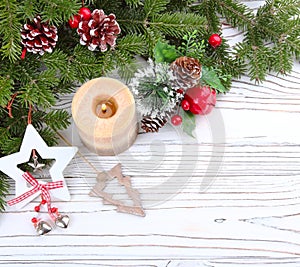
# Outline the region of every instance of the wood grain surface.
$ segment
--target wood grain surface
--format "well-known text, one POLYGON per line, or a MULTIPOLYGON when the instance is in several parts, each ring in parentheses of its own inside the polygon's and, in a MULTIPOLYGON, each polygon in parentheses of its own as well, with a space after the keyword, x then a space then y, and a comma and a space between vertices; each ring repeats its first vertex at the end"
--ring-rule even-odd
MULTIPOLYGON (((54 229, 49 235, 38 237, 29 221, 36 214, 32 211, 38 200, 31 203, 19 211, 9 208, 0 217, 0 266, 88 266, 199 267, 258 266, 300 266, 300 120, 300 65, 296 62, 293 71, 286 76, 269 75, 264 83, 256 85, 247 77, 234 81, 231 92, 218 98, 216 107, 212 114, 197 119, 197 141, 183 136, 175 128, 168 126, 158 134, 139 134, 136 143, 126 152, 114 157, 100 157, 90 152, 81 144, 74 124, 61 135, 79 148, 80 152, 67 167, 64 172, 72 198, 70 202, 55 201, 54 205, 63 213, 70 215, 71 221, 68 229, 54 229), (116 212, 116 207, 103 205, 101 199, 87 196, 96 181, 96 171, 108 170, 118 162, 122 163, 124 174, 132 177, 133 187, 139 190, 146 213, 145 218, 116 212)), ((125 202, 129 202, 123 189, 111 182, 106 189, 125 202)), ((234 43, 242 38, 241 33, 226 26, 223 33, 234 43)), ((60 107, 70 108, 72 95, 60 98, 60 107)), ((248 5, 255 9, 262 1, 248 1, 248 5)), ((7 199, 13 198, 14 185, 11 179, 11 191, 7 199)), ((60 145, 66 145, 62 139, 60 145)))

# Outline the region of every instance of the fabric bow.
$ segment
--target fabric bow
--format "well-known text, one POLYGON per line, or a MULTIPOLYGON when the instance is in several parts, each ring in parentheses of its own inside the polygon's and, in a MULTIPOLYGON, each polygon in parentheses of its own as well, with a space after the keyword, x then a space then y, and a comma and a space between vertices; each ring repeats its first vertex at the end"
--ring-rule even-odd
POLYGON ((53 217, 51 210, 51 197, 49 191, 50 190, 59 188, 63 187, 63 181, 50 182, 43 184, 39 183, 37 179, 36 179, 28 172, 24 172, 23 177, 29 184, 33 186, 34 187, 30 190, 15 198, 8 201, 7 204, 10 206, 14 205, 24 200, 39 191, 41 191, 41 195, 42 199, 46 200, 48 212, 52 218, 52 215, 53 217))

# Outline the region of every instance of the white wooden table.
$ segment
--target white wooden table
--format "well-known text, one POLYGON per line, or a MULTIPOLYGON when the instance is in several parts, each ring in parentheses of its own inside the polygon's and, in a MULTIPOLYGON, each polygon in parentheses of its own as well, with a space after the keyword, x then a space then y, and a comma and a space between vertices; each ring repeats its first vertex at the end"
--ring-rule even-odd
MULTIPOLYGON (((32 202, 20 211, 9 208, 0 217, 0 266, 11 266, 90 266, 207 266, 221 267, 234 266, 300 266, 300 126, 300 68, 298 63, 291 74, 284 77, 268 76, 267 81, 260 85, 254 85, 247 77, 234 81, 231 92, 219 97, 214 112, 207 117, 197 118, 197 141, 183 137, 170 126, 158 134, 140 134, 135 143, 128 151, 115 157, 99 157, 89 152, 80 144, 74 125, 61 134, 78 147, 84 158, 78 154, 64 172, 72 198, 70 202, 54 202, 60 211, 72 217, 68 229, 56 229, 46 236, 37 236, 29 220, 36 214, 32 211, 38 200, 32 202), (99 198, 92 198, 87 195, 95 182, 96 173, 87 162, 91 163, 99 170, 108 170, 120 161, 123 165, 124 173, 132 176, 133 186, 139 190, 147 214, 144 218, 116 212, 115 206, 103 205, 99 198)), ((126 200, 126 194, 113 182, 107 189, 116 192, 120 198, 126 200)), ((231 28, 224 29, 224 34, 234 42, 240 38, 231 28)), ((61 98, 61 106, 70 108, 71 96, 61 98)), ((12 199, 14 187, 11 180, 11 194, 7 197, 12 199)), ((249 4, 259 4, 254 1, 249 4)))

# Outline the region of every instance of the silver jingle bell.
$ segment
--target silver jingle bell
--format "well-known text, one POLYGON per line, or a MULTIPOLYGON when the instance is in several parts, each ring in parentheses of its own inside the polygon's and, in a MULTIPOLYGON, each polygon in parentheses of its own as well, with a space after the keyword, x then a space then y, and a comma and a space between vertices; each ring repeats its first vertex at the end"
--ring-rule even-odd
POLYGON ((55 223, 58 227, 64 228, 67 228, 69 223, 70 219, 68 215, 60 215, 56 218, 55 223))
POLYGON ((52 228, 50 224, 44 221, 39 221, 36 227, 36 231, 38 235, 44 235, 48 233, 52 230, 52 228))

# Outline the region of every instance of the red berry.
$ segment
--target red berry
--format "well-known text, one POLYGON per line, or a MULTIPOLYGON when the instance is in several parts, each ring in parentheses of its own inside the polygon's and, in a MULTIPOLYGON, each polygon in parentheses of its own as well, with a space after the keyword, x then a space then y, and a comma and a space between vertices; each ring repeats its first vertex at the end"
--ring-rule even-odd
POLYGON ((183 93, 184 95, 184 90, 180 88, 176 90, 177 93, 182 95, 183 93))
POLYGON ((179 115, 174 115, 171 119, 172 124, 176 126, 179 126, 182 122, 182 117, 179 115))
POLYGON ((209 37, 208 41, 210 45, 214 48, 216 48, 221 45, 222 41, 222 38, 217 34, 213 34, 209 37))
POLYGON ((35 206, 34 209, 37 213, 38 212, 40 211, 40 206, 35 206))
POLYGON ((181 105, 183 110, 188 111, 190 109, 190 105, 188 101, 185 99, 183 101, 182 99, 181 105))
POLYGON ((68 24, 69 22, 70 27, 76 29, 74 28, 78 28, 80 20, 81 20, 81 17, 78 15, 74 15, 73 17, 69 19, 68 24))
POLYGON ((37 223, 37 221, 38 221, 36 217, 33 217, 31 220, 32 223, 37 223))
POLYGON ((89 9, 86 7, 82 7, 81 9, 80 7, 79 13, 81 16, 83 20, 89 20, 91 17, 91 13, 90 9, 89 9))
POLYGON ((41 202, 42 205, 46 204, 47 202, 44 198, 41 202))
POLYGON ((211 111, 215 105, 216 101, 216 92, 213 90, 208 86, 195 86, 197 87, 190 88, 186 91, 185 95, 184 100, 187 100, 189 102, 190 106, 189 110, 194 114, 200 114, 205 115, 211 112, 211 111))
POLYGON ((52 207, 51 210, 52 213, 56 213, 58 209, 56 207, 52 207))

